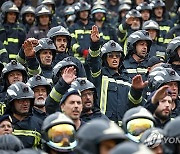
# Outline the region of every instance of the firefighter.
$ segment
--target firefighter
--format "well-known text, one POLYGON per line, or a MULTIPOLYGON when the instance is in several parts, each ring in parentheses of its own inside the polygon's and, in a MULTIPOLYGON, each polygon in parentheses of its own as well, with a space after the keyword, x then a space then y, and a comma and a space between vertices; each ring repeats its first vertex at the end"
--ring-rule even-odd
POLYGON ((92 27, 94 23, 90 20, 90 12, 91 6, 86 2, 81 2, 80 5, 79 9, 77 11, 76 16, 76 20, 75 24, 74 24, 70 27, 69 28, 69 32, 71 33, 72 39, 71 43, 72 47, 72 50, 74 54, 74 58, 75 57, 80 60, 81 63, 85 65, 84 66, 86 71, 87 77, 88 77, 90 73, 89 72, 89 68, 86 61, 87 56, 89 52, 88 50, 90 45, 90 33, 91 27, 92 27))
POLYGON ((51 86, 43 76, 37 75, 32 77, 28 80, 27 84, 31 87, 31 88, 34 92, 35 100, 34 99, 33 115, 39 118, 43 121, 47 116, 47 114, 45 108, 45 101, 47 97, 51 90, 51 86))
POLYGON ((100 4, 97 4, 96 6, 95 4, 91 10, 91 13, 92 19, 94 22, 94 23, 98 28, 100 33, 100 37, 102 42, 101 46, 102 45, 110 40, 114 40, 114 41, 118 42, 118 38, 116 33, 116 29, 112 27, 110 23, 107 18, 107 10, 105 6, 100 4))
POLYGON ((169 64, 171 64, 172 68, 180 75, 180 37, 175 37, 168 45, 166 49, 166 59, 169 64))
POLYGON ((151 5, 146 2, 144 2, 140 4, 136 7, 136 11, 137 9, 141 14, 143 22, 142 20, 143 24, 144 22, 150 20, 152 11, 152 9, 151 5))
POLYGON ((153 1, 152 4, 152 9, 153 7, 152 14, 152 20, 156 21, 159 25, 160 29, 160 36, 158 41, 163 45, 164 43, 167 32, 174 26, 172 22, 172 21, 167 18, 165 3, 161 0, 155 0, 157 1, 153 1))
MULTIPOLYGON (((169 86, 168 89, 172 98, 172 112, 170 116, 172 119, 180 114, 179 108, 180 110, 179 104, 180 106, 179 99, 179 91, 180 77, 173 69, 169 67, 166 68, 162 66, 160 66, 155 68, 154 68, 150 73, 148 77, 148 86, 151 91, 152 92, 156 90, 164 85, 168 85, 169 86), (160 76, 161 80, 158 79, 160 76)), ((155 109, 157 108, 158 102, 159 101, 155 101, 155 103, 148 101, 145 105, 146 108, 152 112, 150 113, 154 113, 155 109), (154 107, 149 107, 152 106, 154 107)))
POLYGON ((24 6, 21 10, 20 15, 21 13, 21 21, 25 28, 26 32, 26 34, 27 34, 32 26, 34 26, 35 22, 35 8, 32 6, 24 6))
POLYGON ((48 38, 41 38, 38 42, 39 44, 34 48, 36 57, 37 57, 39 63, 41 68, 41 75, 45 77, 48 81, 48 82, 52 84, 52 78, 51 80, 53 66, 53 62, 56 56, 56 48, 52 40, 48 38))
POLYGON ((121 45, 124 49, 124 53, 126 56, 127 48, 126 50, 127 46, 127 39, 130 35, 131 34, 136 31, 141 29, 142 23, 142 17, 140 12, 134 9, 133 9, 131 10, 126 14, 125 18, 122 23, 120 23, 119 27, 118 25, 118 30, 117 32, 119 41, 121 44, 121 45))
POLYGON ((67 154, 73 154, 74 149, 77 145, 77 142, 75 136, 76 132, 76 128, 72 120, 67 116, 60 112, 57 112, 50 115, 43 121, 42 130, 42 144, 43 150, 49 153, 50 154, 60 153, 67 154))
POLYGON ((125 75, 127 79, 128 78, 132 79, 135 75, 140 74, 142 75, 143 81, 146 81, 147 79, 147 74, 146 76, 147 70, 147 68, 148 56, 152 42, 151 37, 150 39, 149 34, 147 31, 143 30, 138 30, 130 35, 128 38, 127 45, 127 54, 123 62, 122 71, 124 77, 125 75))
POLYGON ((69 59, 64 59, 55 65, 53 69, 52 78, 54 86, 51 91, 46 100, 45 106, 46 104, 46 110, 48 114, 54 113, 55 111, 59 111, 59 104, 62 97, 65 92, 70 88, 70 84, 78 77, 79 77, 79 70, 76 64, 74 63, 69 59))
POLYGON ((107 116, 101 113, 97 100, 98 99, 97 92, 96 88, 93 83, 86 79, 78 78, 76 80, 71 83, 71 88, 73 88, 79 90, 80 90, 81 94, 82 103, 83 105, 83 109, 81 115, 81 119, 86 122, 91 120, 95 118, 102 118, 108 120, 107 116))
POLYGON ((72 38, 68 30, 66 29, 62 26, 58 26, 50 29, 47 35, 48 38, 52 39, 56 47, 57 51, 56 56, 54 62, 54 66, 60 61, 64 59, 65 58, 71 59, 71 61, 75 63, 78 66, 79 70, 79 76, 82 77, 86 77, 86 75, 84 67, 82 63, 76 58, 72 56, 71 47, 71 38, 72 38))
POLYGON ((100 38, 97 25, 92 27, 91 37, 92 41, 90 49, 89 60, 89 65, 91 69, 91 73, 93 80, 94 85, 97 87, 97 90, 99 98, 99 103, 102 114, 103 113, 111 120, 115 121, 117 123, 121 121, 124 114, 128 109, 141 103, 142 99, 141 94, 142 96, 142 91, 141 91, 147 84, 148 83, 142 81, 142 79, 141 75, 138 75, 133 78, 132 83, 132 87, 128 80, 126 80, 121 76, 120 71, 120 66, 123 60, 123 51, 121 46, 116 42, 112 40, 111 40, 106 43, 100 49, 100 44, 99 42, 100 38))
POLYGON ((32 38, 39 39, 47 37, 47 34, 50 28, 51 28, 50 25, 52 19, 52 15, 51 12, 48 7, 44 5, 41 5, 37 7, 35 11, 36 21, 36 25, 32 27, 31 28, 26 36, 26 38, 32 38))
POLYGON ((13 84, 7 89, 6 102, 6 109, 5 113, 11 114, 13 127, 14 129, 13 134, 19 138, 23 143, 25 148, 36 148, 40 146, 41 135, 41 131, 42 121, 38 118, 34 116, 32 116, 32 108, 34 104, 34 93, 32 89, 29 86, 22 82, 18 82, 14 84, 13 84))
POLYGON ((140 142, 140 138, 141 136, 144 132, 145 131, 155 126, 155 120, 152 114, 145 108, 141 106, 139 106, 137 107, 131 108, 131 109, 127 111, 123 117, 122 122, 122 126, 125 133, 130 140, 134 142, 138 143, 140 142))
POLYGON ((6 2, 2 4, 4 5, 1 6, 2 14, 2 22, 0 30, 0 41, 2 42, 8 53, 9 59, 16 59, 17 54, 23 43, 25 39, 25 35, 26 35, 24 30, 22 26, 23 25, 18 24, 18 19, 19 11, 15 4, 13 2, 9 1, 6 2))
POLYGON ((153 56, 161 57, 161 58, 165 59, 165 47, 161 45, 158 41, 160 31, 160 27, 159 27, 158 23, 152 20, 149 20, 145 22, 144 23, 142 27, 142 29, 148 31, 149 33, 149 35, 152 40, 152 42, 150 50, 148 55, 150 59, 153 56))
POLYGON ((98 118, 90 121, 86 124, 81 127, 81 128, 77 133, 77 140, 79 141, 77 146, 75 150, 78 154, 85 154, 83 153, 92 154, 108 154, 111 149, 115 147, 118 143, 123 143, 127 138, 125 135, 123 130, 116 124, 111 121, 109 121, 102 119, 98 119, 98 118), (108 131, 109 130, 114 130, 112 131, 108 131))

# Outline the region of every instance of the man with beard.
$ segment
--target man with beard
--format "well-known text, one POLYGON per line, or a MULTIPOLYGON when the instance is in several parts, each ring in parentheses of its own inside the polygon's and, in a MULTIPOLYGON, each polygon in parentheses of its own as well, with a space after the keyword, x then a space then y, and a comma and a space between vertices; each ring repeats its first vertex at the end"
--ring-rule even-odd
POLYGON ((148 100, 150 103, 151 101, 151 105, 152 109, 154 106, 154 112, 151 111, 153 110, 149 110, 153 113, 153 115, 156 121, 156 127, 163 128, 171 119, 171 115, 173 107, 173 101, 172 92, 170 90, 170 86, 166 85, 163 86, 158 89, 158 90, 151 94, 148 100))
POLYGON ((134 32, 141 29, 142 21, 142 17, 139 11, 138 11, 134 9, 133 9, 131 10, 126 14, 125 19, 125 20, 121 22, 123 23, 118 26, 118 32, 117 32, 119 39, 120 42, 122 47, 124 46, 124 52, 126 56, 126 49, 127 37, 134 32))
MULTIPOLYGON (((153 114, 159 115, 161 114, 157 114, 162 111, 165 112, 162 114, 170 114, 167 116, 171 116, 169 117, 174 118, 180 115, 180 108, 179 94, 180 76, 171 68, 165 68, 161 66, 162 67, 157 67, 152 70, 149 75, 148 80, 149 84, 149 88, 152 90, 157 90, 156 92, 151 94, 147 102, 144 106, 153 114), (163 98, 169 94, 170 95, 172 100, 169 106, 167 105, 163 108, 159 107, 158 109, 158 102, 160 105, 159 101, 165 99, 163 98), (153 94, 153 98, 152 96, 153 94)), ((166 98, 166 100, 168 99, 170 98, 166 98)))
POLYGON ((29 32, 30 28, 34 25, 35 21, 35 8, 32 6, 24 6, 21 11, 22 24, 24 25, 26 32, 26 34, 29 32))
POLYGON ((144 30, 138 30, 130 35, 128 38, 127 43, 127 54, 123 62, 122 71, 123 77, 124 75, 127 79, 128 78, 132 79, 135 75, 140 74, 142 75, 143 81, 146 81, 147 77, 146 75, 147 71, 148 57, 148 53, 149 53, 152 42, 151 38, 149 36, 148 32, 144 30))
POLYGON ((83 105, 83 109, 81 115, 81 119, 86 122, 95 118, 102 118, 108 120, 107 116, 106 116, 100 112, 100 110, 99 106, 97 102, 97 92, 95 87, 93 83, 92 83, 88 80, 80 78, 77 78, 76 80, 71 83, 71 87, 75 89, 80 90, 81 94, 82 103, 83 105))
POLYGON ((60 110, 66 115, 70 117, 73 121, 76 127, 76 130, 78 130, 85 122, 80 119, 80 117, 82 110, 83 106, 82 103, 81 95, 80 91, 76 90, 72 88, 70 88, 63 96, 60 102, 60 110))
POLYGON ((72 54, 70 50, 71 50, 71 36, 68 30, 66 29, 62 26, 58 26, 50 29, 47 35, 47 37, 51 39, 55 45, 57 50, 57 52, 53 63, 54 67, 58 62, 64 60, 62 59, 67 58, 69 59, 77 65, 79 70, 79 77, 86 77, 86 75, 85 70, 83 65, 80 61, 80 60, 72 56, 69 56, 72 54))
POLYGON ((47 97, 51 90, 51 86, 50 85, 44 77, 39 75, 37 75, 32 77, 28 80, 27 84, 31 87, 31 88, 34 92, 34 98, 35 96, 33 111, 33 115, 41 119, 42 120, 44 120, 46 117, 47 116, 45 106, 45 101, 47 97))
POLYGON ((172 111, 172 105, 173 103, 172 98, 171 96, 167 96, 159 100, 159 104, 156 110, 155 111, 154 116, 156 120, 156 127, 158 127, 163 128, 168 121, 169 123, 171 113, 172 111))

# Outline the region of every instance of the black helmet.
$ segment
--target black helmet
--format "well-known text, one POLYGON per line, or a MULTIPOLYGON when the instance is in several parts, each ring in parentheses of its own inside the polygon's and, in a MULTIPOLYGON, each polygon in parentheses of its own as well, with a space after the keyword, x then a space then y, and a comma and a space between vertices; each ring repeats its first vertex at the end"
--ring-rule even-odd
POLYGON ((41 4, 46 5, 48 4, 55 5, 55 1, 53 0, 42 0, 41 4))
POLYGON ((143 24, 142 29, 145 30, 153 29, 158 31, 159 33, 160 29, 159 25, 156 21, 152 20, 147 20, 149 21, 145 21, 143 24))
POLYGON ((42 50, 47 50, 45 49, 51 50, 53 57, 54 60, 56 53, 56 48, 52 40, 48 38, 43 38, 39 39, 38 43, 39 43, 35 48, 36 55, 38 58, 41 51, 42 50))
POLYGON ((95 4, 91 10, 91 15, 94 15, 96 13, 102 13, 107 14, 107 10, 105 6, 100 4, 97 4, 96 6, 95 4))
POLYGON ((23 6, 20 13, 21 14, 21 18, 23 19, 21 19, 23 23, 27 23, 25 21, 25 15, 28 13, 33 14, 35 17, 35 8, 33 6, 27 5, 28 6, 23 6))
POLYGON ((49 15, 51 18, 51 12, 48 7, 44 5, 39 5, 41 6, 38 6, 35 10, 36 17, 38 17, 42 15, 49 15))
POLYGON ((76 80, 71 83, 71 88, 73 88, 79 90, 81 91, 79 92, 84 92, 82 91, 90 89, 94 91, 96 97, 97 99, 97 93, 96 88, 93 83, 86 79, 82 78, 77 78, 76 80))
POLYGON ((11 150, 16 152, 24 148, 23 144, 19 138, 11 134, 4 134, 6 135, 1 135, 0 138, 0 144, 1 142, 0 147, 0 149, 3 150, 11 150))
POLYGON ((80 18, 79 13, 80 15, 80 12, 84 11, 88 11, 90 14, 91 6, 91 5, 84 1, 82 1, 78 3, 75 8, 76 8, 76 16, 78 20, 80 18))
POLYGON ((75 12, 75 8, 72 6, 66 6, 64 9, 65 21, 68 22, 75 21, 76 17, 75 12))
POLYGON ((123 11, 124 10, 128 10, 128 12, 131 8, 131 6, 125 3, 123 4, 121 4, 118 9, 118 11, 119 13, 123 11))
POLYGON ((165 3, 161 0, 155 0, 153 1, 152 2, 152 8, 154 9, 158 7, 163 7, 165 10, 165 3))
POLYGON ((2 19, 2 21, 5 22, 6 20, 6 16, 8 12, 15 12, 17 14, 16 21, 18 19, 19 11, 19 10, 15 4, 11 1, 7 1, 3 3, 1 7, 2 15, 1 13, 2 19))
POLYGON ((164 0, 155 0, 153 1, 152 1, 150 5, 152 6, 153 15, 155 16, 154 11, 156 8, 161 7, 163 8, 163 16, 167 15, 166 14, 165 11, 166 13, 166 7, 164 2, 162 1, 164 0))
POLYGON ((157 66, 159 67, 154 68, 150 73, 148 76, 148 85, 151 91, 157 90, 159 88, 167 83, 175 81, 176 83, 177 81, 179 86, 180 84, 180 77, 177 73, 176 71, 171 68, 166 68, 162 66, 157 66))
POLYGON ((51 90, 51 86, 47 81, 45 77, 38 75, 36 75, 32 77, 28 80, 27 85, 29 85, 31 89, 32 89, 38 86, 45 86, 47 90, 48 95, 49 94, 51 90))
POLYGON ((136 11, 137 10, 140 12, 145 10, 149 10, 151 13, 152 8, 151 5, 146 2, 144 2, 140 4, 136 7, 136 11))
POLYGON ((101 49, 101 53, 102 63, 103 66, 108 66, 106 58, 108 53, 110 53, 114 51, 115 52, 120 52, 121 53, 120 62, 121 63, 124 57, 124 53, 122 48, 118 43, 113 40, 110 40, 104 44, 101 49))
POLYGON ((89 123, 82 126, 81 129, 78 130, 77 135, 78 145, 75 150, 79 154, 95 154, 99 153, 99 149, 98 145, 103 141, 113 139, 117 141, 117 143, 119 143, 125 141, 127 138, 124 133, 122 129, 117 125, 114 122, 105 120, 103 119, 94 119, 89 122, 89 123))
POLYGON ((35 8, 33 6, 27 5, 25 7, 24 5, 22 9, 21 10, 21 16, 22 16, 27 13, 31 13, 31 14, 35 15, 35 8))
POLYGON ((47 37, 53 40, 54 42, 55 38, 55 37, 60 36, 66 36, 68 41, 68 43, 67 48, 70 49, 71 40, 71 36, 68 30, 62 26, 57 26, 52 28, 48 31, 47 36, 47 37))
POLYGON ((127 44, 127 56, 132 55, 134 53, 136 53, 135 45, 137 42, 142 40, 147 41, 148 47, 148 51, 150 51, 150 49, 152 42, 151 38, 149 37, 149 33, 145 30, 139 30, 134 32, 128 37, 127 44))
POLYGON ((47 153, 38 149, 34 149, 27 148, 23 149, 17 152, 16 154, 47 154, 47 153))
POLYGON ((61 71, 66 67, 74 66, 76 69, 77 71, 77 75, 79 70, 77 66, 74 62, 73 63, 69 57, 66 58, 56 64, 53 69, 52 74, 52 79, 54 84, 56 84, 58 82, 60 75, 61 71))
POLYGON ((93 5, 102 5, 106 6, 106 1, 102 0, 93 0, 93 5))
POLYGON ((179 152, 179 147, 178 149, 179 143, 178 141, 180 140, 180 133, 179 129, 176 129, 180 127, 180 118, 179 116, 177 117, 166 124, 164 128, 164 134, 166 142, 165 141, 165 146, 164 150, 166 150, 163 152, 170 154, 178 154, 179 152), (176 141, 175 143, 171 142, 173 141, 176 141), (173 140, 172 139, 173 137, 173 140))
POLYGON ((25 82, 26 84, 28 77, 28 75, 26 69, 23 65, 18 62, 14 60, 13 60, 10 62, 3 68, 2 73, 2 78, 6 80, 4 82, 4 86, 6 89, 9 85, 9 83, 7 79, 8 74, 13 71, 17 71, 17 70, 21 72, 23 76, 23 82, 25 82))
POLYGON ((132 4, 132 0, 121 0, 120 3, 121 4, 127 4, 131 6, 132 4))
POLYGON ((6 96, 5 101, 6 99, 6 113, 10 113, 15 110, 13 106, 13 104, 12 106, 14 100, 26 99, 30 99, 31 101, 31 107, 29 112, 31 112, 32 107, 34 104, 34 93, 33 91, 29 86, 22 82, 17 82, 8 87, 6 96))
POLYGON ((174 61, 179 61, 180 59, 180 57, 177 52, 178 47, 180 47, 180 36, 179 36, 177 37, 176 37, 169 42, 167 47, 166 50, 166 58, 168 62, 168 63, 172 63, 174 61))
POLYGON ((42 130, 42 139, 43 149, 47 152, 48 152, 48 148, 54 149, 55 151, 62 152, 67 152, 74 151, 72 150, 76 147, 77 143, 75 139, 75 133, 76 129, 74 124, 72 120, 61 112, 57 112, 50 115, 43 121, 42 130), (64 144, 64 140, 62 138, 62 133, 65 133, 64 136, 69 138, 68 143, 64 144))
POLYGON ((139 144, 131 142, 125 142, 123 143, 118 145, 110 151, 110 154, 122 154, 120 153, 125 154, 154 154, 154 152, 153 152, 147 148, 147 147, 142 144, 139 144))
POLYGON ((64 15, 66 16, 70 15, 74 15, 75 14, 75 10, 73 6, 66 6, 64 9, 64 15))
POLYGON ((125 132, 129 138, 130 139, 135 142, 139 142, 140 137, 143 132, 148 129, 152 127, 154 127, 155 121, 153 115, 145 108, 141 106, 136 107, 132 108, 127 111, 126 112, 123 117, 122 121, 122 125, 125 132))
POLYGON ((77 10, 77 14, 79 12, 86 11, 90 11, 91 7, 91 5, 84 1, 80 2, 79 3, 79 9, 77 10))
POLYGON ((154 127, 152 128, 151 128, 145 131, 142 135, 140 139, 140 142, 148 147, 152 149, 156 148, 158 146, 163 143, 163 139, 164 135, 162 134, 164 134, 162 129, 154 127))
POLYGON ((114 51, 117 52, 121 52, 121 54, 123 54, 123 50, 121 46, 116 42, 114 40, 110 40, 104 44, 101 49, 101 57, 103 58, 106 54, 114 51))
POLYGON ((53 10, 52 14, 53 13, 55 12, 55 7, 56 9, 55 5, 55 1, 53 0, 40 0, 38 4, 41 5, 47 5, 45 6, 51 5, 53 10))
POLYGON ((141 13, 137 10, 135 9, 130 10, 126 15, 126 18, 133 17, 140 18, 141 21, 142 19, 141 13))

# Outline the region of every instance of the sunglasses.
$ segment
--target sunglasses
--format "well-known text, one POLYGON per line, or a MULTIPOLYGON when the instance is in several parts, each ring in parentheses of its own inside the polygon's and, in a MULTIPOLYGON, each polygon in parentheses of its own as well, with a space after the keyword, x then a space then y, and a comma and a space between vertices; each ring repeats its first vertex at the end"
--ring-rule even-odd
POLYGON ((115 55, 116 58, 120 58, 121 57, 121 53, 107 53, 107 57, 110 58, 114 58, 115 55))

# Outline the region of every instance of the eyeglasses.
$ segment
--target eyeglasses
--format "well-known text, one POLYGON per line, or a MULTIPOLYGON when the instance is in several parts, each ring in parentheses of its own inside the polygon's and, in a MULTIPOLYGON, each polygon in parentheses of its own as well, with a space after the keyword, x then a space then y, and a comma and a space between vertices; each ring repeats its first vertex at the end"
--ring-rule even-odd
POLYGON ((114 58, 115 55, 116 58, 120 58, 121 57, 121 53, 107 53, 107 57, 110 58, 114 58))
POLYGON ((92 91, 90 92, 89 92, 81 94, 81 97, 93 96, 94 94, 94 92, 92 91))

